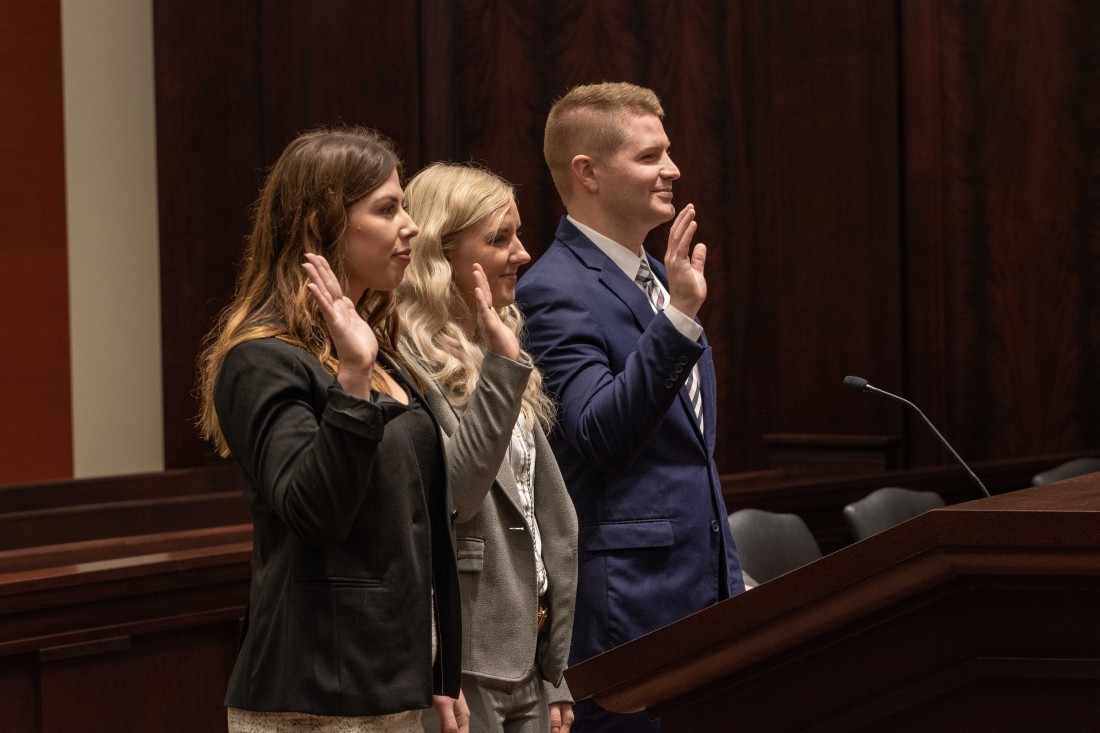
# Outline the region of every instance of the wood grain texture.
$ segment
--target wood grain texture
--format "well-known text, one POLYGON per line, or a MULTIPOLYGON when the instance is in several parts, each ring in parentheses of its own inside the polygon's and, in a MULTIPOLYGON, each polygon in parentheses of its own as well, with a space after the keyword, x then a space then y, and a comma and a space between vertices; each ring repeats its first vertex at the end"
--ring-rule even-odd
POLYGON ((158 191, 160 231, 162 354, 164 380, 165 464, 168 469, 197 465, 213 458, 213 448, 201 441, 193 422, 199 408, 193 392, 197 379, 197 356, 211 324, 232 293, 241 246, 249 228, 248 209, 258 190, 263 165, 272 163, 263 158, 256 16, 258 5, 252 0, 235 0, 227 3, 205 3, 201 12, 185 2, 154 3, 154 36, 156 79, 158 191))
POLYGON ((370 0, 328 0, 322 3, 285 0, 257 4, 257 40, 252 52, 257 53, 264 165, 272 165, 288 142, 300 133, 317 126, 362 125, 375 128, 393 139, 401 155, 409 161, 420 160, 419 133, 420 108, 418 90, 418 30, 415 4, 370 0))
MULTIPOLYGON (((1097 304, 1096 179, 1096 57, 1090 34, 1100 30, 1100 16, 1092 4, 1060 0, 1053 2, 945 2, 908 10, 913 21, 902 33, 910 47, 936 50, 908 56, 902 81, 922 91, 907 100, 905 119, 910 121, 907 257, 912 309, 923 328, 910 329, 911 393, 926 397, 941 428, 956 439, 958 451, 972 459, 1090 448, 1100 439, 1096 422, 1097 304)), ((928 438, 915 436, 913 461, 928 463, 941 453, 928 438)))

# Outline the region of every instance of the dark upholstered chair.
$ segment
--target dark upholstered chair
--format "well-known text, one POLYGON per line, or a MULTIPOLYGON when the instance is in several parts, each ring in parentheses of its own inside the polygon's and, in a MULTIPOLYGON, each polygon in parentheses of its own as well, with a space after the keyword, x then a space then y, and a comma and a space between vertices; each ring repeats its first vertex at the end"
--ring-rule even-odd
POLYGON ((858 541, 883 531, 932 509, 943 507, 945 503, 940 495, 934 492, 912 490, 894 487, 888 487, 875 490, 862 499, 846 506, 843 511, 844 519, 853 538, 858 541))
POLYGON ((753 509, 742 509, 729 514, 728 520, 742 566, 743 571, 758 585, 822 557, 821 550, 805 522, 796 514, 776 513, 753 509))
POLYGON ((1033 476, 1031 482, 1033 486, 1039 486, 1091 473, 1100 472, 1100 458, 1083 457, 1068 461, 1033 476))

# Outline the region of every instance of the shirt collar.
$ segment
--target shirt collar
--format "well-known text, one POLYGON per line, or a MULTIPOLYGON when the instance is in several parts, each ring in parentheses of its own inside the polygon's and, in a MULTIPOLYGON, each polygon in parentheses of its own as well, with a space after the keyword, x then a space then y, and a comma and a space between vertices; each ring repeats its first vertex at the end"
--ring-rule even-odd
POLYGON ((586 225, 567 215, 567 219, 586 236, 626 274, 633 282, 636 278, 641 264, 640 258, 631 250, 625 246, 603 235, 586 225))

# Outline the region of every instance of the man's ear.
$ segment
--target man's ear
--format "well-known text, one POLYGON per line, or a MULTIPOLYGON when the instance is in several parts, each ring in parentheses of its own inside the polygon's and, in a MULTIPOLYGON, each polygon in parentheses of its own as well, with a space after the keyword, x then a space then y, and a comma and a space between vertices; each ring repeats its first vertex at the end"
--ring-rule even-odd
POLYGON ((590 156, 584 155, 577 155, 572 158, 571 165, 574 179, 590 193, 596 193, 599 189, 595 162, 590 156))

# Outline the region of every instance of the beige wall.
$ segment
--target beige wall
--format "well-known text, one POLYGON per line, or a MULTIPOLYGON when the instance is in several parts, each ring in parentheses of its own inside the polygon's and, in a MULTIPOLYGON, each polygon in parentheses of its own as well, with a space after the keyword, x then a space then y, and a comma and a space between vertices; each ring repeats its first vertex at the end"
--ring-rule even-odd
POLYGON ((162 396, 152 0, 61 0, 68 236, 74 476, 79 477, 163 470, 162 396))

